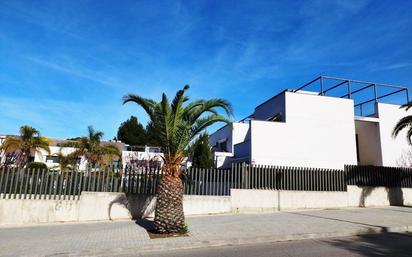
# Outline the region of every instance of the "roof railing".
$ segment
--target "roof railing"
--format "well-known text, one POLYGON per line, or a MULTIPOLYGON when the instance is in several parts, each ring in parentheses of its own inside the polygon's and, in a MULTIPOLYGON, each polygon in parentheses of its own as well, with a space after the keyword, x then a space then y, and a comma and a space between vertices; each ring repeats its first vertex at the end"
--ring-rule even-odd
POLYGON ((381 83, 372 82, 356 80, 335 77, 327 76, 320 76, 315 79, 307 83, 292 92, 297 92, 302 90, 315 83, 315 82, 319 82, 319 91, 318 95, 325 96, 327 92, 332 90, 346 85, 347 93, 338 97, 343 98, 353 99, 353 95, 372 87, 373 89, 373 97, 363 102, 359 103, 355 103, 354 107, 359 107, 360 109, 361 116, 363 116, 363 105, 372 102, 378 103, 380 99, 399 93, 405 92, 406 103, 409 103, 409 95, 408 88, 404 86, 393 85, 381 83), (378 96, 378 89, 380 87, 382 88, 397 89, 382 96, 378 96), (337 81, 339 83, 325 89, 325 82, 331 80, 337 81), (353 90, 353 84, 362 84, 367 85, 357 89, 353 90))

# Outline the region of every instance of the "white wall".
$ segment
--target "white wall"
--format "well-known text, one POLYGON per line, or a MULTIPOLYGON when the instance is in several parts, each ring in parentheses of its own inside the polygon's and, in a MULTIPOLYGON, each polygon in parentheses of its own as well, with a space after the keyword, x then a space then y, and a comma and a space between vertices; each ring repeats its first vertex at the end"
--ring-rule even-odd
POLYGON ((377 105, 377 111, 379 119, 380 133, 380 137, 382 149, 382 166, 398 166, 403 153, 411 149, 411 146, 408 145, 406 138, 406 130, 400 133, 397 138, 393 138, 391 135, 393 129, 397 122, 402 118, 408 115, 412 115, 412 111, 407 112, 403 109, 399 109, 399 105, 395 105, 379 103, 377 105))
POLYGON ((348 197, 348 192, 332 192, 310 191, 299 191, 277 190, 255 190, 235 189, 231 189, 231 200, 232 212, 267 212, 287 210, 308 209, 337 208, 341 208, 348 207, 347 199, 348 197))
POLYGON ((379 123, 379 119, 375 118, 368 118, 364 119, 360 118, 355 121, 356 133, 358 137, 359 165, 371 165, 382 166, 382 158, 380 138, 379 123))
MULTIPOLYGON (((2 199, 0 194, 0 225, 12 225, 62 222, 95 221, 115 220, 128 219, 140 217, 153 217, 154 213, 156 197, 146 196, 134 196, 127 198, 124 193, 101 192, 82 192, 79 200, 51 200, 16 199, 2 199)), ((229 196, 199 196, 185 195, 183 204, 185 215, 203 215, 223 213, 229 213, 231 210, 231 202, 229 196)))
POLYGON ((233 145, 241 143, 249 139, 250 135, 249 133, 249 129, 250 127, 249 122, 245 123, 233 122, 233 139, 232 141, 233 145))
POLYGON ((251 120, 251 153, 252 163, 266 165, 298 166, 303 167, 332 168, 342 169, 345 164, 357 164, 355 133, 354 112, 353 101, 349 99, 342 99, 315 95, 286 92, 285 105, 286 103, 286 122, 274 122, 251 120))
POLYGON ((231 164, 233 159, 233 153, 223 152, 215 152, 213 153, 213 157, 214 163, 216 168, 223 168, 230 167, 231 164))
MULTIPOLYGON (((185 195, 183 204, 185 215, 203 215, 235 212, 286 211, 290 210, 336 208, 367 206, 388 206, 395 202, 401 202, 405 205, 412 206, 412 188, 363 187, 349 186, 347 192, 296 191, 277 190, 231 189, 231 196, 199 196, 185 195)), ((156 198, 145 196, 126 197, 124 193, 96 192, 83 192, 79 200, 56 200, 0 199, 0 225, 11 225, 58 222, 93 221, 101 221, 113 219, 128 219, 140 217, 153 217, 156 198)))
POLYGON ((231 202, 232 212, 238 213, 243 212, 262 212, 285 211, 307 209, 342 208, 351 207, 366 207, 391 206, 391 201, 400 202, 407 206, 412 206, 412 188, 396 188, 374 187, 366 187, 348 186, 348 190, 344 192, 302 191, 274 190, 235 189, 231 189, 231 202))

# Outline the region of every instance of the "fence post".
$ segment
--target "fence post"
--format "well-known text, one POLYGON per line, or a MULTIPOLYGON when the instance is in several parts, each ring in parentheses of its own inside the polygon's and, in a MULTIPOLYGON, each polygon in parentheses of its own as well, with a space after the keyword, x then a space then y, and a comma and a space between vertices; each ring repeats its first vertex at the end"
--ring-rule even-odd
POLYGON ((26 180, 24 187, 24 192, 23 199, 26 199, 27 194, 28 186, 30 182, 31 174, 30 169, 25 169, 24 172, 25 172, 26 180))
POLYGON ((5 169, 6 171, 5 166, 3 166, 0 176, 0 196, 3 192, 3 182, 5 171, 5 169))
POLYGON ((247 188, 246 185, 246 174, 245 165, 243 162, 241 165, 241 189, 245 189, 247 188))

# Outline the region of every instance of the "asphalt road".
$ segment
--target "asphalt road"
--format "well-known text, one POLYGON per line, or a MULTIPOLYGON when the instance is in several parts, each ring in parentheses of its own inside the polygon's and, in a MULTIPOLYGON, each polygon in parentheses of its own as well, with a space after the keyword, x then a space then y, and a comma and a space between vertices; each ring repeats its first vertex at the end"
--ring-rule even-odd
POLYGON ((306 240, 283 242, 248 245, 219 247, 195 249, 138 253, 134 254, 130 252, 118 256, 160 257, 192 257, 196 256, 207 257, 281 257, 294 257, 303 256, 307 257, 314 256, 325 256, 329 257, 342 256, 400 256, 412 256, 412 234, 386 233, 388 234, 370 235, 352 237, 312 240, 306 240))

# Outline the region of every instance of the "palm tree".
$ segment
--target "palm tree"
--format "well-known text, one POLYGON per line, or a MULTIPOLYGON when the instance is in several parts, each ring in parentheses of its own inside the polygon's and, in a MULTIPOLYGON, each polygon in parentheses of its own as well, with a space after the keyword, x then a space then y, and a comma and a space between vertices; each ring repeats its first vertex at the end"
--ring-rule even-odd
POLYGON ((50 154, 49 141, 47 138, 41 136, 40 132, 36 129, 26 125, 20 126, 20 135, 15 137, 7 137, 3 143, 0 148, 3 151, 7 154, 18 153, 19 157, 17 159, 17 165, 22 166, 26 165, 30 161, 30 157, 32 157, 36 152, 40 152, 41 149, 45 151, 50 154))
POLYGON ((77 154, 79 154, 75 152, 65 155, 62 153, 61 148, 59 152, 57 155, 59 162, 60 167, 60 171, 64 172, 70 169, 75 169, 78 157, 77 154))
MULTIPOLYGON (((60 164, 62 169, 67 169, 68 165, 73 165, 78 157, 83 156, 92 166, 99 165, 106 165, 110 163, 113 159, 121 157, 121 151, 115 146, 111 144, 102 144, 101 140, 104 134, 100 131, 95 131, 92 126, 88 126, 88 135, 84 137, 80 137, 74 140, 62 144, 62 147, 74 147, 75 151, 63 157, 60 164)), ((62 156, 61 151, 60 152, 60 156, 62 156)))
POLYGON ((145 98, 138 95, 130 94, 123 97, 123 104, 133 102, 142 107, 149 117, 151 125, 156 133, 154 133, 155 139, 160 145, 164 154, 163 176, 158 187, 157 198, 154 223, 156 231, 160 233, 176 233, 180 231, 184 228, 183 198, 183 185, 180 177, 182 173, 181 168, 182 161, 185 159, 185 151, 191 142, 206 128, 217 122, 221 122, 230 123, 230 120, 218 113, 217 109, 222 108, 225 112, 227 117, 232 115, 232 109, 230 103, 221 99, 199 100, 188 103, 188 97, 184 94, 189 88, 188 84, 182 89, 177 92, 171 104, 164 92, 160 102, 145 98))
MULTIPOLYGON (((412 145, 412 115, 407 115, 398 121, 394 128, 392 132, 392 136, 394 137, 398 136, 398 135, 402 130, 407 129, 406 136, 407 140, 410 145, 412 145)), ((407 111, 411 108, 412 108, 412 101, 408 103, 401 106, 401 108, 404 108, 406 112, 407 111)))

